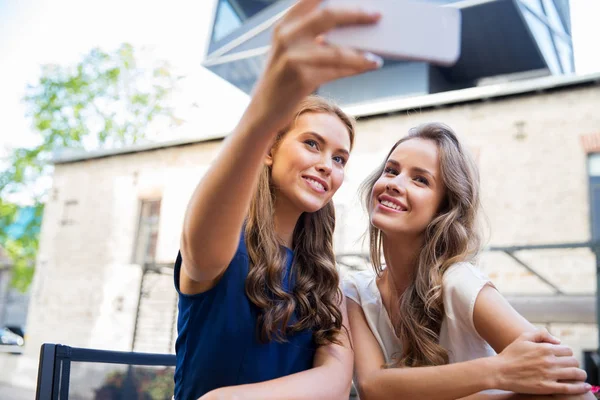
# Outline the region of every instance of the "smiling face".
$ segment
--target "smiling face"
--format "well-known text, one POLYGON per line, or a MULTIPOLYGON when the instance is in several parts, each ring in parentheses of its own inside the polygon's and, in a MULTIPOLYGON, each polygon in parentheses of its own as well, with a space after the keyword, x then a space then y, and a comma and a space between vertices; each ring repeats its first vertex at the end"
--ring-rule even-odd
POLYGON ((303 212, 316 212, 327 204, 343 182, 345 165, 348 160, 351 145, 350 136, 347 126, 335 115, 327 113, 306 112, 298 117, 292 129, 286 133, 274 149, 273 154, 267 157, 266 164, 271 166, 271 177, 275 192, 278 206, 282 206, 299 214, 303 212))
POLYGON ((387 159, 383 172, 374 184, 371 194, 371 206, 370 215, 371 223, 385 234, 389 236, 399 236, 420 237, 437 214, 444 198, 446 190, 441 176, 439 150, 434 141, 420 138, 413 138, 400 143, 393 151, 387 159))

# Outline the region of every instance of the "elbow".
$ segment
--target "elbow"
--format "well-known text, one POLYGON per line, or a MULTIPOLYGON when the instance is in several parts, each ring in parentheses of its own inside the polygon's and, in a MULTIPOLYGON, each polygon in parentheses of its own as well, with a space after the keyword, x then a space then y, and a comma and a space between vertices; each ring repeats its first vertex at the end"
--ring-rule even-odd
MULTIPOLYGON (((351 397, 350 396, 352 385, 352 380, 345 385, 340 384, 339 388, 335 389, 334 391, 323 395, 327 396, 323 398, 323 400, 327 399, 327 400, 331 399, 342 400, 347 400, 351 397)), ((361 399, 362 400, 362 396, 361 399)))
MULTIPOLYGON (((314 367, 321 369, 321 376, 326 377, 323 381, 320 381, 319 385, 321 389, 319 396, 310 398, 321 400, 348 400, 352 387, 352 360, 348 360, 347 365, 340 365, 335 362, 330 362, 333 360, 327 360, 324 365, 317 363, 314 367)), ((322 350, 319 348, 318 352, 322 350)))
POLYGON ((194 235, 193 231, 189 225, 190 224, 184 223, 180 239, 180 248, 182 252, 188 253, 193 249, 193 245, 191 244, 195 242, 193 239, 194 235))
POLYGON ((186 256, 186 258, 190 258, 192 246, 191 245, 192 240, 190 239, 190 235, 188 230, 184 227, 184 228, 181 235, 180 242, 180 249, 182 256, 186 256))
POLYGON ((347 400, 350 396, 351 391, 352 387, 352 379, 350 378, 346 383, 345 385, 340 385, 343 386, 340 391, 336 397, 337 398, 341 400, 347 400))
POLYGON ((360 400, 381 400, 385 398, 385 397, 381 395, 380 390, 381 386, 373 376, 360 379, 356 381, 357 390, 359 395, 360 400))

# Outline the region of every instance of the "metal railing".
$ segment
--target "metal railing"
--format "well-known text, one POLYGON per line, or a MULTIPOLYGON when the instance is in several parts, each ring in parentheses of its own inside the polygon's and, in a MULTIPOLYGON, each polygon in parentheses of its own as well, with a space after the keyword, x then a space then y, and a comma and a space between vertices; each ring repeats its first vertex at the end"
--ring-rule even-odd
MULTIPOLYGON (((553 296, 558 296, 564 299, 577 298, 581 300, 579 303, 586 302, 594 295, 596 307, 594 322, 600 323, 600 296, 596 296, 600 293, 600 242, 588 241, 590 242, 544 244, 509 246, 491 246, 483 249, 483 252, 498 252, 503 253, 507 256, 519 266, 527 271, 534 276, 551 290, 553 296), (517 254, 519 252, 528 251, 562 250, 581 249, 586 247, 594 254, 596 263, 596 274, 597 278, 596 293, 580 294, 575 295, 565 292, 517 254)), ((368 253, 341 253, 336 255, 337 262, 344 265, 350 269, 359 269, 370 262, 368 253)), ((600 335, 598 339, 600 341, 600 335)))
POLYGON ((132 366, 154 366, 175 367, 175 355, 169 354, 157 354, 113 351, 78 348, 55 344, 44 344, 41 346, 36 395, 36 400, 68 400, 71 371, 71 363, 75 362, 126 365, 128 368, 121 396, 122 400, 132 400, 137 398, 132 370, 132 366))
MULTIPOLYGON (((546 244, 513 246, 492 246, 482 250, 488 252, 500 252, 505 254, 513 260, 518 265, 526 270, 550 288, 553 292, 552 297, 560 298, 563 304, 557 304, 548 301, 548 297, 544 302, 555 308, 555 317, 557 309, 563 314, 576 312, 583 315, 583 319, 578 315, 580 322, 592 322, 598 326, 598 340, 600 344, 600 241, 591 241, 587 242, 546 244), (579 249, 587 248, 594 254, 596 263, 596 293, 584 296, 566 293, 532 267, 515 253, 523 251, 533 251, 579 249), (591 303, 595 302, 595 310, 591 310, 591 303), (588 315, 594 312, 596 316, 588 315)), ((584 350, 583 355, 583 367, 588 375, 587 381, 593 385, 600 385, 600 353, 596 350, 584 350)), ((337 262, 351 269, 359 269, 363 265, 370 262, 369 255, 365 253, 341 253, 336 256, 337 262)), ((521 314, 533 313, 533 308, 538 306, 529 299, 515 304, 516 297, 511 303, 521 314)), ((539 308, 535 311, 539 313, 539 308)))
MULTIPOLYGON (((132 366, 160 366, 171 367, 175 366, 175 355, 111 351, 78 348, 55 344, 45 344, 41 346, 36 400, 68 400, 72 362, 81 362, 124 365, 128 366, 125 382, 121 398, 129 400, 137 398, 134 387, 133 380, 132 366)), ((600 242, 586 242, 584 243, 569 243, 498 247, 491 247, 484 250, 505 253, 519 265, 533 274, 550 287, 556 295, 567 296, 555 285, 517 256, 515 252, 530 250, 544 250, 589 248, 596 256, 596 270, 600 272, 600 242)), ((585 351, 584 356, 584 367, 588 373, 588 381, 593 384, 600 384, 600 358, 597 351, 585 351)), ((368 262, 368 255, 363 253, 347 253, 337 255, 337 261, 351 268, 358 268, 351 258, 359 258, 363 262, 368 262)), ((600 297, 596 297, 596 314, 600 314, 600 297)), ((597 285, 600 289, 600 278, 597 285)), ((600 317, 595 319, 600 322, 600 317)))

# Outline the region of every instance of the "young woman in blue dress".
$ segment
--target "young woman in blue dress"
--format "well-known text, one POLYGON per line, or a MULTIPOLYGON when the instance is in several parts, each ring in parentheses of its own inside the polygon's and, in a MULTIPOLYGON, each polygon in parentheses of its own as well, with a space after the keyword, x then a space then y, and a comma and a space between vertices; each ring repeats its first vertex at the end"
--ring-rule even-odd
POLYGON ((216 399, 347 399, 351 383, 353 359, 345 326, 345 311, 332 246, 335 219, 332 197, 342 183, 354 136, 353 120, 331 103, 310 95, 319 86, 329 81, 375 69, 382 65, 378 57, 350 49, 330 46, 321 39, 321 34, 337 26, 374 24, 380 15, 357 10, 323 8, 318 0, 301 0, 296 3, 275 28, 270 53, 262 76, 257 83, 251 100, 238 125, 225 141, 220 153, 193 193, 185 216, 180 250, 175 267, 175 284, 180 296, 176 351, 175 400, 216 399))

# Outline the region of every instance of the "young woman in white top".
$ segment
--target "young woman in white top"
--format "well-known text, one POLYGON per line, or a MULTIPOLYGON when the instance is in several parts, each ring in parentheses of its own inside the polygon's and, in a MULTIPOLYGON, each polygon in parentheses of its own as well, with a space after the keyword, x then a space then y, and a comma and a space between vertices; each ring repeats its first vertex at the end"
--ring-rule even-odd
POLYGON ((477 169, 450 128, 440 124, 426 124, 412 130, 392 147, 384 163, 363 185, 370 218, 370 253, 374 270, 347 274, 343 282, 347 303, 352 341, 355 354, 355 381, 361 400, 386 399, 428 400, 483 399, 533 399, 544 398, 593 399, 584 371, 579 368, 570 348, 563 346, 546 331, 539 331, 513 309, 481 272, 472 265, 480 247, 480 237, 476 229, 479 204, 479 181, 477 169))

